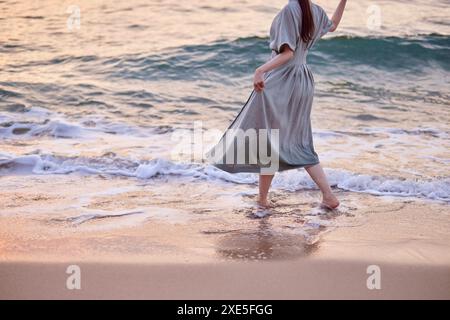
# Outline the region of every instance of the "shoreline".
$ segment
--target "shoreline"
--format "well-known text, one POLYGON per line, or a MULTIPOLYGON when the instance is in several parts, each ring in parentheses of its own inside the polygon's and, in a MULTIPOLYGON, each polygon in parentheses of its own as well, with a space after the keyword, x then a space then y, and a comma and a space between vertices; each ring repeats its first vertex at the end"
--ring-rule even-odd
MULTIPOLYGON (((274 192, 279 210, 260 220, 251 216, 252 195, 235 196, 247 192, 248 186, 228 186, 225 192, 222 185, 195 184, 196 190, 192 193, 192 185, 181 182, 150 183, 138 186, 126 179, 103 179, 95 177, 62 176, 24 185, 19 190, 0 190, 0 245, 0 299, 7 299, 450 299, 450 223, 448 205, 426 200, 376 196, 340 191, 344 206, 338 214, 318 213, 314 203, 318 191, 274 192), (65 288, 67 277, 66 270, 69 265, 78 265, 81 269, 81 291, 65 288), (381 269, 381 290, 368 290, 367 285, 367 268, 374 265, 381 269), (134 212, 140 208, 151 208, 146 214, 93 216, 87 213, 134 212), (204 199, 205 192, 219 195, 214 202, 204 199), (185 202, 182 197, 189 192, 197 202, 185 202)), ((24 177, 11 177, 6 183, 11 186, 23 182, 24 177)))

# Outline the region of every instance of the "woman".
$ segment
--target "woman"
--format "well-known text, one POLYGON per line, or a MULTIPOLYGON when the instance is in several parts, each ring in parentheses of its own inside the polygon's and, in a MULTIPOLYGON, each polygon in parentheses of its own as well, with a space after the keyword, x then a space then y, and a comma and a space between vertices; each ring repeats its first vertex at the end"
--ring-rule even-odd
POLYGON ((265 208, 270 206, 267 197, 275 172, 297 168, 304 167, 323 193, 322 206, 333 210, 339 206, 339 201, 333 194, 313 146, 310 116, 314 92, 314 79, 306 63, 307 53, 320 38, 328 32, 336 30, 341 20, 347 1, 341 0, 331 20, 321 7, 306 0, 289 0, 288 4, 283 8, 275 18, 270 29, 270 46, 273 55, 270 60, 256 69, 254 77, 254 90, 249 99, 215 148, 209 152, 208 157, 214 156, 214 165, 219 168, 228 172, 260 172, 258 205, 265 208), (260 151, 264 146, 269 148, 271 156, 276 155, 276 171, 263 171, 269 167, 273 168, 274 160, 269 164, 262 160, 260 151), (256 130, 266 136, 258 134, 256 139, 250 139, 251 134, 241 134, 250 130, 256 130), (244 143, 236 143, 236 139, 244 137, 244 143), (245 158, 235 156, 243 151, 245 158))

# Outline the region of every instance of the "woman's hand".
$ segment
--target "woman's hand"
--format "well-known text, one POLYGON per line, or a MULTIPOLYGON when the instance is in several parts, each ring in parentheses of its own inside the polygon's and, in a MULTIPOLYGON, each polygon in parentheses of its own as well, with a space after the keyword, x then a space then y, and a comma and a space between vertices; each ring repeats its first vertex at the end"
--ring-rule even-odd
POLYGON ((288 45, 284 45, 280 48, 282 48, 281 53, 276 55, 263 65, 257 68, 254 75, 254 89, 259 92, 263 91, 265 87, 265 83, 264 74, 269 72, 274 69, 283 65, 294 57, 294 52, 288 45))
POLYGON ((254 76, 254 89, 258 92, 262 92, 264 89, 265 84, 264 81, 264 74, 261 70, 257 69, 256 70, 254 76))

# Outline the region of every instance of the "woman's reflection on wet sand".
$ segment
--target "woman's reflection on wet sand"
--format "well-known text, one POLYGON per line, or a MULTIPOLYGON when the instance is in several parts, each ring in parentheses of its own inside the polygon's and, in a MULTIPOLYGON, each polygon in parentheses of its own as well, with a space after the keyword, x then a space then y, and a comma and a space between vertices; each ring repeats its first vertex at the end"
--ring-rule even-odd
POLYGON ((318 248, 318 242, 311 244, 306 241, 303 235, 296 235, 273 230, 270 221, 270 217, 260 219, 255 229, 250 229, 236 230, 228 233, 220 238, 217 244, 217 251, 218 255, 226 259, 245 260, 277 260, 292 259, 307 256, 313 252, 318 248))

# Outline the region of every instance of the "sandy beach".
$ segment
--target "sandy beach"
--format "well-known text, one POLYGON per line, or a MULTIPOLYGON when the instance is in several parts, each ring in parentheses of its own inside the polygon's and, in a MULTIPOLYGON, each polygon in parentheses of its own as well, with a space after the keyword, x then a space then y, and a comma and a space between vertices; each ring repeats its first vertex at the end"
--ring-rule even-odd
MULTIPOLYGON (((254 74, 273 57, 272 23, 286 5, 297 6, 290 0, 219 1, 133 0, 124 1, 60 0, 30 1, 4 0, 1 7, 0 32, 0 299, 308 299, 312 298, 349 299, 450 299, 450 97, 448 87, 450 80, 450 7, 446 1, 348 1, 343 18, 335 32, 328 32, 293 65, 271 86, 269 79, 265 98, 248 110, 248 116, 260 111, 275 126, 295 138, 282 148, 293 166, 312 162, 293 150, 313 147, 341 204, 337 211, 320 208, 321 196, 317 186, 303 168, 276 173, 270 194, 274 207, 267 211, 257 211, 258 175, 246 172, 232 174, 218 169, 203 156, 217 143, 254 93, 254 74), (81 285, 81 290, 67 288, 70 278, 81 285), (299 93, 307 92, 308 103, 300 103, 299 93), (275 89, 289 78, 287 90, 275 89), (308 112, 297 111, 299 105, 307 105, 308 112), (307 76, 309 86, 298 85, 307 76), (305 124, 294 130, 288 128, 299 123, 305 124), (286 121, 275 121, 282 114, 286 121), (288 113, 283 108, 294 104, 288 113)), ((316 0, 324 17, 332 17, 340 0, 316 0)), ((268 121, 254 121, 255 127, 268 126, 268 121)))
MULTIPOLYGON (((450 241, 450 225, 448 206, 434 202, 396 198, 377 197, 364 194, 340 193, 344 206, 341 212, 322 218, 331 222, 341 221, 339 227, 323 227, 310 237, 292 232, 296 224, 304 224, 307 218, 298 213, 283 212, 290 202, 297 201, 305 207, 312 206, 308 202, 316 196, 315 191, 274 194, 281 210, 261 219, 252 219, 240 211, 246 203, 232 203, 219 199, 215 205, 221 214, 202 213, 202 203, 185 202, 182 197, 177 201, 164 201, 164 188, 186 193, 182 183, 167 182, 165 187, 150 185, 139 186, 140 191, 128 191, 131 186, 130 180, 72 176, 55 176, 43 178, 33 177, 34 185, 20 190, 0 191, 0 222, 0 298, 5 299, 86 299, 308 299, 312 298, 349 299, 450 299, 450 254, 448 248, 450 241), (65 220, 63 215, 82 215, 84 209, 91 206, 98 210, 114 207, 116 212, 138 211, 135 206, 153 208, 150 214, 130 215, 128 219, 113 216, 94 219, 65 220), (81 290, 67 290, 66 285, 68 265, 78 265, 81 270, 81 290), (369 290, 366 284, 368 276, 367 267, 375 264, 381 269, 381 290, 369 290), (345 204, 357 200, 361 209, 345 212, 345 204), (83 195, 91 195, 90 201, 77 208, 74 198, 83 199, 83 195), (115 195, 94 195, 99 190, 115 190, 115 195)), ((6 185, 22 184, 26 176, 2 177, 6 185)))

